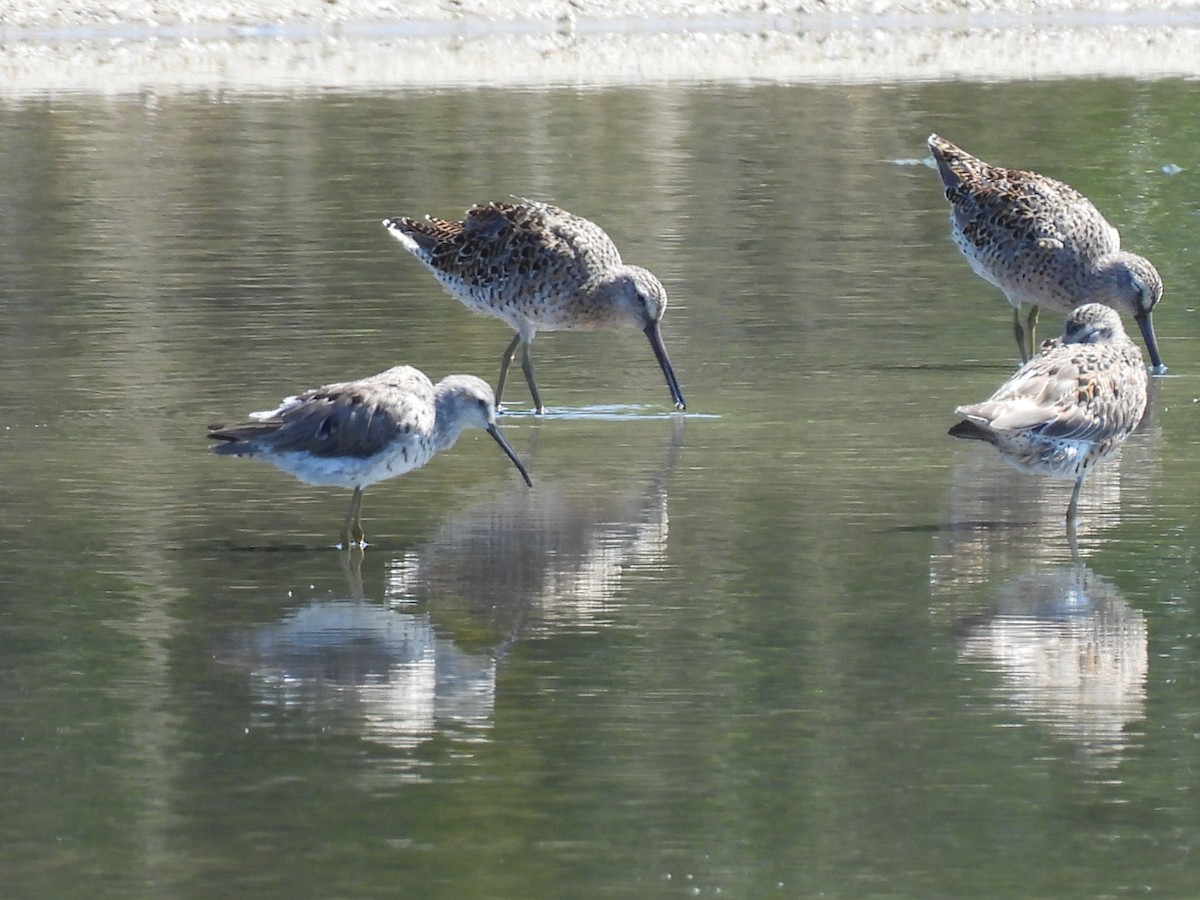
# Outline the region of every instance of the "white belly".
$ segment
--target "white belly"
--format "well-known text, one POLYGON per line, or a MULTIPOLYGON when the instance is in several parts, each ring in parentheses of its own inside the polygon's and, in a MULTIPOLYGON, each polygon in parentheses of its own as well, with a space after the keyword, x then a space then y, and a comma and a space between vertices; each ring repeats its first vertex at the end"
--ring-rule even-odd
POLYGON ((338 486, 350 489, 361 488, 402 474, 425 465, 434 454, 418 446, 392 448, 370 457, 321 457, 294 451, 264 455, 260 457, 305 483, 320 486, 338 486))

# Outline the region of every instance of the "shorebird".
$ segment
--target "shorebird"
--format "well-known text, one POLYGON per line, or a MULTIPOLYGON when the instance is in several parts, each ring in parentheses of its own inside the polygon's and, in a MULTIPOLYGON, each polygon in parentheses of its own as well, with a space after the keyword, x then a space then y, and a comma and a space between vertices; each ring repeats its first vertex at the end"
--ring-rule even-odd
POLYGON ((1003 459, 1022 472, 1076 480, 1066 514, 1067 524, 1074 523, 1082 482, 1091 469, 1112 454, 1141 421, 1147 402, 1147 374, 1140 351, 1124 331, 1119 314, 1102 304, 1087 304, 1074 309, 1066 318, 1062 338, 1045 341, 1039 354, 1022 366, 992 397, 981 403, 958 407, 955 413, 964 419, 948 431, 954 437, 986 441, 996 447, 1003 459))
POLYGON ((1095 301, 1136 318, 1156 374, 1164 372, 1150 316, 1163 293, 1160 275, 1146 258, 1120 249, 1120 234, 1086 197, 1067 185, 1038 173, 992 166, 933 133, 927 139, 952 209, 950 216, 952 237, 976 274, 1001 289, 1014 309, 1014 330, 1023 363, 1033 354, 1039 306, 1065 311, 1095 301), (1020 316, 1021 303, 1029 304, 1027 347, 1020 316))
POLYGON ((659 326, 668 304, 666 291, 656 277, 644 268, 623 264, 617 248, 604 230, 594 223, 550 204, 524 200, 478 204, 467 211, 463 221, 394 217, 383 220, 386 228, 408 251, 421 260, 452 296, 474 311, 501 318, 517 332, 504 352, 495 394, 499 406, 510 365, 520 345, 523 354, 521 364, 537 413, 545 412, 535 380, 529 345, 537 332, 627 326, 637 327, 646 335, 664 375, 675 407, 683 411, 685 403, 662 340, 659 326))
POLYGON ((482 379, 469 375, 450 375, 434 385, 424 373, 410 366, 398 366, 368 378, 322 386, 286 399, 275 409, 250 414, 252 421, 239 424, 210 426, 208 438, 221 441, 210 448, 215 454, 258 457, 308 484, 353 488, 353 497, 340 534, 342 548, 366 545, 360 515, 364 487, 424 466, 437 452, 450 448, 465 428, 476 427, 486 430, 510 458, 528 485, 533 485, 525 468, 497 427, 493 391, 482 379))

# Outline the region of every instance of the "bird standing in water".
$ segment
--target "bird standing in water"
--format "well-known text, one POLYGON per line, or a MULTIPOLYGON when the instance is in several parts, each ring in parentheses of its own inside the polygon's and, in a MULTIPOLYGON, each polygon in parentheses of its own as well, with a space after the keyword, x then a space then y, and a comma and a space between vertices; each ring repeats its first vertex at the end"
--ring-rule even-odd
POLYGON ((617 247, 599 225, 552 205, 526 200, 480 204, 468 210, 463 221, 395 217, 384 220, 385 227, 407 250, 423 262, 450 294, 472 310, 504 319, 517 333, 503 354, 495 396, 499 405, 510 365, 520 345, 522 353, 521 365, 537 413, 545 412, 535 379, 529 345, 538 331, 583 330, 621 326, 634 326, 645 333, 665 376, 674 406, 683 411, 685 402, 662 340, 659 325, 667 307, 667 293, 657 278, 645 268, 623 264, 617 247))
POLYGON ((1076 481, 1066 513, 1068 525, 1075 521, 1082 482, 1092 468, 1112 454, 1141 421, 1146 407, 1148 377, 1140 351, 1125 332, 1118 313, 1103 304, 1085 304, 1068 314, 1061 339, 1047 340, 1038 355, 1025 364, 987 401, 955 409, 962 420, 948 431, 954 437, 985 441, 995 446, 1004 460, 1021 471, 1076 481))
POLYGON ((1067 312, 1085 303, 1098 302, 1136 319, 1156 374, 1165 372, 1150 317, 1164 290, 1158 271, 1146 258, 1120 249, 1120 234, 1084 195, 1063 183, 1036 173, 990 165, 935 134, 927 138, 951 207, 950 221, 953 239, 975 273, 1001 289, 1014 309, 1014 330, 1023 363, 1033 354, 1039 306, 1067 312), (1022 303, 1030 304, 1027 339, 1019 316, 1022 303))
POLYGON ((329 384, 286 399, 276 409, 251 414, 252 421, 233 425, 210 425, 208 437, 220 442, 210 447, 215 454, 258 457, 308 484, 352 488, 354 494, 340 534, 342 548, 366 545, 361 522, 362 493, 364 487, 424 466, 438 452, 450 448, 467 427, 486 429, 514 464, 528 485, 533 486, 526 469, 496 426, 495 397, 486 382, 472 375, 450 375, 434 385, 421 371, 409 366, 397 366, 377 375, 354 381, 329 384))

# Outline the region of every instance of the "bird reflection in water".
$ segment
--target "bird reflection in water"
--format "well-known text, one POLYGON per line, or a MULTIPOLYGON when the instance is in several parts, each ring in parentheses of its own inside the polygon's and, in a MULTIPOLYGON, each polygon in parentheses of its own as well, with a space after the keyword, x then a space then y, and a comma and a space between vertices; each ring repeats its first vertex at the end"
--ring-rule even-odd
POLYGON ((488 615, 499 621, 508 620, 510 630, 519 630, 526 612, 535 611, 539 621, 547 625, 601 624, 624 574, 632 569, 659 567, 665 560, 669 527, 667 485, 681 450, 684 421, 677 417, 658 466, 649 481, 617 493, 610 485, 584 484, 575 479, 559 483, 551 475, 540 480, 537 491, 508 491, 475 505, 445 523, 430 542, 394 562, 389 577, 389 594, 402 603, 431 599, 440 611, 463 605, 472 615, 488 615))
POLYGON ((494 709, 496 660, 489 653, 464 650, 451 639, 439 635, 428 612, 400 612, 373 600, 349 598, 314 602, 288 614, 278 622, 261 626, 234 636, 220 659, 247 671, 255 698, 268 707, 299 709, 340 730, 358 730, 370 740, 398 748, 413 748, 441 732, 462 741, 483 740, 494 709))
POLYGON ((1001 586, 988 613, 965 621, 958 654, 961 661, 981 664, 999 674, 997 701, 1077 747, 1088 764, 1100 769, 1116 766, 1133 741, 1128 726, 1145 717, 1148 641, 1146 617, 1123 601, 1114 585, 1082 565, 1013 577, 1001 586))
POLYGON ((614 494, 611 484, 564 489, 545 478, 535 491, 508 491, 449 520, 432 540, 409 551, 386 567, 388 603, 364 598, 361 550, 342 553, 349 597, 314 602, 286 614, 282 619, 232 635, 219 655, 221 662, 247 672, 265 718, 278 708, 303 710, 327 729, 359 733, 366 739, 400 749, 411 749, 439 735, 461 742, 486 741, 493 720, 498 666, 533 614, 549 626, 565 617, 595 624, 628 566, 660 564, 665 554, 667 530, 667 482, 681 445, 683 422, 676 422, 657 473, 626 494, 614 494))
POLYGON ((1148 663, 1148 634, 1145 616, 1125 602, 1111 581, 1093 572, 1084 561, 1121 521, 1124 496, 1145 503, 1159 477, 1161 429, 1154 417, 1157 378, 1152 381, 1147 415, 1127 443, 1140 443, 1135 452, 1098 469, 1089 480, 1088 495, 1079 502, 1092 510, 1081 520, 1079 534, 1064 528, 1061 516, 1064 486, 1048 479, 1028 478, 1005 467, 982 467, 983 455, 957 454, 951 478, 949 526, 940 532, 930 562, 930 587, 935 616, 946 618, 959 636, 959 662, 987 668, 1000 676, 994 690, 996 703, 1071 743, 1089 768, 1106 770, 1118 764, 1134 739, 1129 726, 1144 717, 1148 663))

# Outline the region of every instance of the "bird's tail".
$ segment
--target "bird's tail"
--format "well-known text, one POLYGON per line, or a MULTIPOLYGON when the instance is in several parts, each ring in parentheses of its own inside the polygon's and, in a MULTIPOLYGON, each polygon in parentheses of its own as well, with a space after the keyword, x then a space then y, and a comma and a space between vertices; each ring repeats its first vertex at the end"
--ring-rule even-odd
POLYGON ((927 140, 927 145, 936 162, 942 182, 948 191, 953 189, 969 178, 971 174, 981 166, 982 162, 949 141, 935 134, 931 134, 927 140))
POLYGON ((278 423, 249 422, 232 425, 217 424, 208 426, 207 439, 221 442, 211 445, 209 450, 218 455, 233 455, 237 456, 252 455, 256 449, 255 439, 265 434, 273 433, 278 427, 278 423))
POLYGON ((460 223, 428 217, 421 219, 398 216, 384 219, 383 224, 390 234, 394 237, 410 252, 426 260, 441 244, 451 239, 463 229, 460 223))
POLYGON ((994 443, 995 439, 993 434, 988 430, 969 420, 962 420, 949 429, 948 434, 954 437, 963 439, 984 441, 988 443, 994 443))

